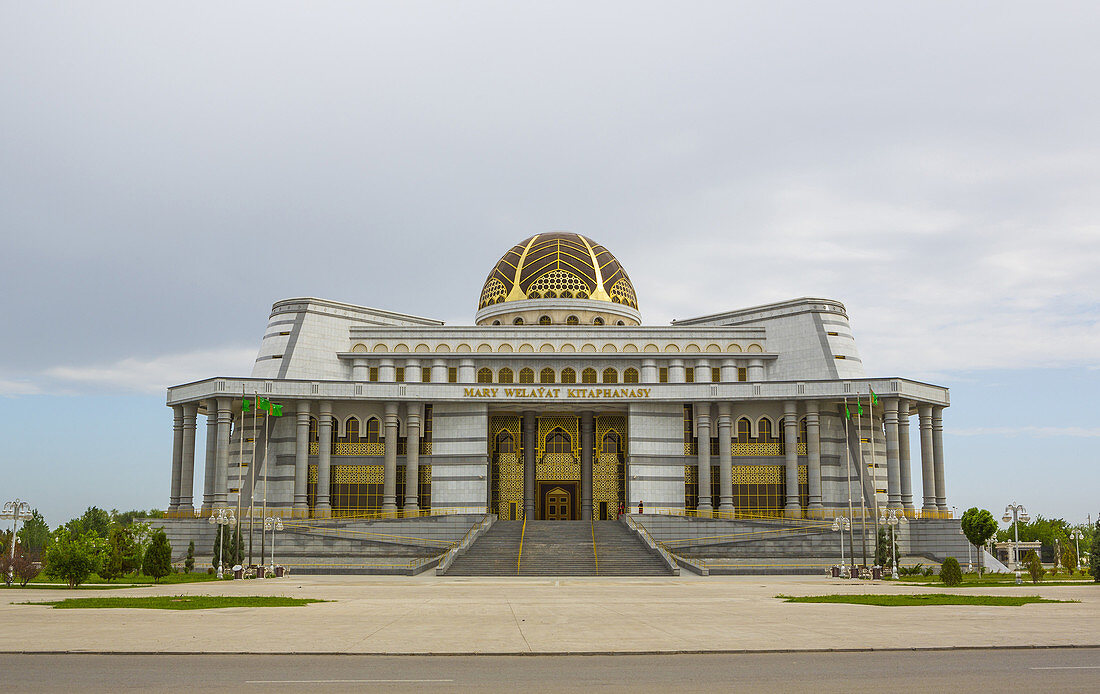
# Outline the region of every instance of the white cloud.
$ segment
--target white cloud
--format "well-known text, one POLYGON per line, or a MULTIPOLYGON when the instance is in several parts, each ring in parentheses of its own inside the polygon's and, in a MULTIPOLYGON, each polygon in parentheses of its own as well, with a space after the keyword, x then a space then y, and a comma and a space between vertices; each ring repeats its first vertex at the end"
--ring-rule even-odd
POLYGON ((18 380, 0 379, 0 396, 7 397, 25 395, 34 395, 42 392, 38 385, 26 380, 18 380))
POLYGON ((249 373, 255 354, 255 348, 237 348, 233 347, 165 355, 149 358, 128 357, 109 364, 85 366, 67 365, 56 366, 43 371, 46 378, 69 387, 91 386, 100 391, 105 389, 149 393, 162 393, 169 386, 219 375, 236 375, 249 373))

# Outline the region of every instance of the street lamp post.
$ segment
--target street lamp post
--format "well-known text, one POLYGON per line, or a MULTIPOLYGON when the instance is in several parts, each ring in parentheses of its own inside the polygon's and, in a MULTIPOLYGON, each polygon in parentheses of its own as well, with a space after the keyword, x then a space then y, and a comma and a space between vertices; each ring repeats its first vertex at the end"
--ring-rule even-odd
POLYGON ((274 555, 275 551, 275 532, 284 530, 284 528, 281 517, 273 517, 269 516, 264 518, 264 531, 271 531, 272 537, 272 547, 270 555, 270 573, 275 574, 275 569, 274 555))
MULTIPOLYGON (((968 572, 973 572, 973 565, 971 545, 968 538, 967 540, 968 554, 968 572)), ((959 534, 965 536, 965 532, 960 528, 959 534)))
POLYGON ((16 537, 19 520, 30 515, 30 508, 28 503, 18 499, 4 503, 3 512, 0 518, 13 520, 13 526, 11 539, 10 556, 7 578, 7 582, 10 586, 14 580, 14 557, 16 541, 16 537))
POLYGON ((225 538, 223 529, 226 525, 232 528, 236 528, 237 519, 234 515, 232 510, 227 510, 223 508, 219 510, 216 515, 211 515, 209 523, 216 526, 219 534, 219 551, 217 577, 220 580, 223 576, 223 561, 225 538))
POLYGON ((1022 584, 1022 580, 1019 565, 1018 547, 1019 543, 1018 530, 1018 521, 1028 522, 1030 517, 1022 504, 1009 504, 1006 507, 1002 522, 1013 524, 1014 534, 1013 557, 1013 567, 1015 574, 1015 582, 1017 585, 1022 584))
POLYGON ((1070 539, 1074 539, 1075 543, 1077 559, 1077 566, 1080 570, 1081 564, 1081 558, 1079 546, 1079 541, 1085 538, 1080 529, 1074 529, 1070 534, 1070 539))
POLYGON ((841 516, 835 519, 832 525, 832 530, 839 533, 841 557, 841 566, 843 569, 846 565, 844 551, 844 532, 850 529, 851 525, 850 521, 847 517, 841 516))
POLYGON ((897 563, 897 553, 896 528, 903 518, 900 518, 896 509, 891 509, 889 512, 883 511, 880 521, 888 525, 890 532, 891 577, 895 580, 899 579, 897 563))

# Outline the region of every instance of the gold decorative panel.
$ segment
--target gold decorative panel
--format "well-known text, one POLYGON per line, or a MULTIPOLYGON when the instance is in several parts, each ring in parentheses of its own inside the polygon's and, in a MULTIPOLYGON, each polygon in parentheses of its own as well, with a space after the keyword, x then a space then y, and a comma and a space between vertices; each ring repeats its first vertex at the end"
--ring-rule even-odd
POLYGON ((574 297, 587 299, 591 292, 590 286, 578 276, 565 270, 552 270, 541 275, 530 284, 526 292, 530 297, 533 291, 544 296, 547 291, 554 291, 559 297, 562 291, 569 290, 574 297))
POLYGON ((626 417, 619 415, 606 415, 595 417, 595 454, 597 458, 603 454, 603 448, 605 435, 609 432, 614 432, 618 435, 623 454, 626 454, 626 443, 627 439, 626 432, 626 417))
POLYGON ((579 459, 580 451, 578 426, 579 428, 579 420, 577 416, 548 416, 538 418, 537 454, 540 458, 544 456, 546 439, 549 432, 558 427, 562 428, 570 437, 572 453, 574 457, 579 459))
POLYGON ((333 455, 340 456, 380 456, 384 455, 384 443, 350 443, 338 442, 333 444, 333 455))
POLYGON ((492 278, 484 285, 480 305, 482 307, 495 303, 504 299, 507 294, 507 289, 503 283, 498 279, 492 278))
POLYGON ((319 452, 319 442, 310 442, 309 445, 309 455, 317 455, 319 452))
POLYGON ((332 484, 382 484, 384 475, 384 467, 380 465, 361 466, 335 465, 332 469, 332 484))
POLYGON ((539 481, 580 481, 581 466, 579 462, 563 456, 546 456, 559 459, 550 461, 544 460, 536 463, 535 478, 539 481))
POLYGON ((592 481, 593 511, 594 517, 598 517, 600 502, 607 502, 608 516, 612 519, 617 512, 620 501, 626 501, 621 497, 621 492, 624 488, 623 477, 624 470, 620 470, 619 456, 612 454, 598 456, 593 462, 592 481))

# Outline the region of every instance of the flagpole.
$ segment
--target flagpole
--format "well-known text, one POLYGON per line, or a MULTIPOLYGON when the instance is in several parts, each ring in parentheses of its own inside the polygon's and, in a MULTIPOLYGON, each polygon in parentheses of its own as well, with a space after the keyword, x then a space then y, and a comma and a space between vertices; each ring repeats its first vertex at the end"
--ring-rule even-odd
POLYGON ((255 474, 256 452, 256 447, 255 436, 259 405, 258 391, 254 391, 253 414, 253 423, 252 427, 253 437, 253 444, 250 467, 250 494, 249 517, 249 551, 248 556, 250 567, 253 563, 253 526, 254 504, 255 474))
POLYGON ((857 391, 857 436, 861 493, 860 497, 861 503, 861 541, 863 562, 863 566, 867 567, 867 552, 866 533, 867 529, 866 518, 866 494, 865 465, 862 444, 862 409, 860 396, 857 391))
MULTIPOLYGON (((265 435, 263 461, 262 463, 264 471, 263 512, 264 523, 266 523, 267 515, 268 450, 268 442, 270 430, 270 421, 273 415, 273 411, 269 409, 265 417, 265 427, 264 431, 265 435)), ((261 568, 266 578, 266 569, 262 567, 266 565, 266 532, 263 532, 261 538, 261 568)))
POLYGON ((877 472, 875 442, 875 432, 874 415, 875 395, 869 385, 869 421, 871 462, 872 494, 873 509, 875 516, 876 539, 875 537, 876 558, 877 558, 878 538, 878 532, 880 513, 878 501, 877 480, 877 472))
POLYGON ((847 399, 845 396, 844 403, 844 416, 845 438, 846 462, 848 494, 848 503, 849 517, 850 521, 848 530, 849 534, 849 546, 851 550, 853 565, 854 563, 854 535, 853 537, 854 517, 851 481, 852 481, 851 470, 851 453, 849 431, 849 426, 850 412, 848 409, 847 399))
MULTIPOLYGON (((244 479, 243 468, 244 429, 245 419, 244 402, 246 398, 245 391, 245 386, 242 382, 242 407, 239 431, 238 481, 237 496, 237 525, 234 531, 236 548, 235 553, 240 554, 240 527, 242 505, 243 483, 244 479)), ((240 557, 236 556, 237 562, 238 564, 240 557)))

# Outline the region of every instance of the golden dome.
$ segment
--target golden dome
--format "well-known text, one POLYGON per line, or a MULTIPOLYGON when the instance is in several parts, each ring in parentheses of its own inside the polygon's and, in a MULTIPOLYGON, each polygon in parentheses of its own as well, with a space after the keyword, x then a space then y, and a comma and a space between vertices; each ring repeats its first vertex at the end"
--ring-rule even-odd
POLYGON ((486 279, 479 304, 479 309, 504 302, 531 299, 575 299, 605 301, 624 305, 637 310, 636 295, 629 278, 617 259, 604 247, 581 235, 566 231, 535 235, 515 245, 500 259, 486 279))

